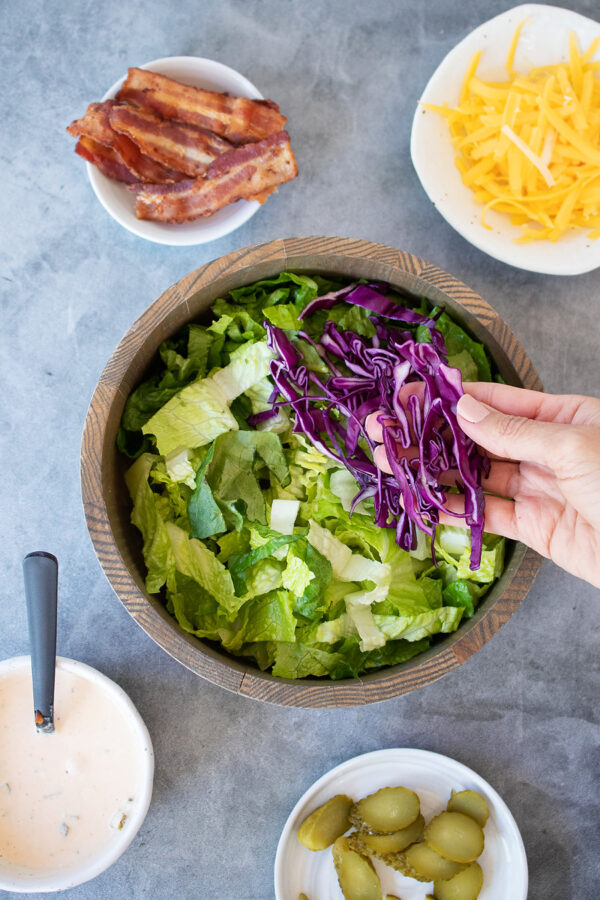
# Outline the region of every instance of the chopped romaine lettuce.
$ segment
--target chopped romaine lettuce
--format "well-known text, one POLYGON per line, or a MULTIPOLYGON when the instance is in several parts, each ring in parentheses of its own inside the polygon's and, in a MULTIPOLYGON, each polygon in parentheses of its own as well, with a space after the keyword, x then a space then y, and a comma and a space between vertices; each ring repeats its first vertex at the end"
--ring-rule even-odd
MULTIPOLYGON (((127 401, 118 440, 119 448, 136 459, 125 476, 132 501, 132 521, 142 533, 148 592, 164 591, 167 609, 190 635, 219 642, 228 652, 249 658, 281 678, 350 678, 382 666, 400 664, 429 647, 434 635, 456 630, 462 618, 472 616, 479 601, 504 568, 504 539, 484 534, 480 569, 469 569, 471 546, 467 529, 437 527, 434 565, 430 538, 419 532, 416 550, 408 552, 396 544, 394 530, 375 526, 373 500, 364 499, 349 513, 359 485, 338 461, 320 453, 302 433, 293 431, 294 421, 285 405, 269 418, 273 384, 269 369, 273 354, 265 342, 265 321, 294 335, 308 371, 318 378, 326 369, 314 345, 298 332, 317 339, 328 317, 342 331, 370 337, 375 331, 367 308, 338 306, 298 319, 307 304, 342 284, 319 276, 285 274, 237 289, 214 303, 212 323, 188 326, 160 347, 160 361, 127 401)), ((491 377, 486 350, 444 314, 438 320, 447 345, 450 365, 460 368, 464 380, 491 377)), ((431 333, 424 325, 410 326, 418 340, 431 340, 431 333)))
POLYGON ((294 529, 295 522, 299 511, 300 504, 300 500, 289 500, 274 498, 271 505, 270 524, 271 530, 277 531, 283 534, 292 534, 294 529))
POLYGON ((229 407, 232 401, 265 377, 268 373, 272 354, 264 341, 251 344, 242 344, 234 353, 229 364, 219 370, 212 376, 198 380, 183 388, 142 425, 142 431, 145 435, 152 434, 156 439, 156 445, 160 454, 167 455, 174 451, 206 445, 219 435, 238 428, 237 422, 229 407))

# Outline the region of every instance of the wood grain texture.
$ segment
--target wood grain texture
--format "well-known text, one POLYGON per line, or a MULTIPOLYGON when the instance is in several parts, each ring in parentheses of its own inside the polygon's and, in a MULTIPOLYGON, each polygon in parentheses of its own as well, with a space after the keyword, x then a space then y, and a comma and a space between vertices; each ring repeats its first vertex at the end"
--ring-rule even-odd
POLYGON ((141 380, 160 343, 191 320, 201 319, 215 299, 232 289, 289 269, 299 272, 380 279, 411 294, 441 304, 477 338, 485 343, 506 382, 539 390, 542 384, 524 349, 496 312, 477 294, 452 275, 404 251, 358 239, 320 236, 284 239, 238 250, 204 265, 165 291, 141 316, 122 339, 103 372, 88 411, 83 436, 81 460, 81 486, 87 525, 98 559, 114 591, 140 626, 168 653, 192 671, 225 688, 251 698, 284 705, 308 707, 343 707, 382 701, 433 682, 471 657, 506 623, 529 590, 542 560, 521 544, 510 548, 504 573, 479 606, 474 617, 425 652, 407 663, 355 679, 335 682, 310 679, 287 681, 259 671, 248 661, 230 657, 223 651, 184 632, 167 612, 160 598, 145 591, 141 536, 130 523, 130 502, 122 476, 128 463, 116 452, 115 437, 127 396, 141 380))

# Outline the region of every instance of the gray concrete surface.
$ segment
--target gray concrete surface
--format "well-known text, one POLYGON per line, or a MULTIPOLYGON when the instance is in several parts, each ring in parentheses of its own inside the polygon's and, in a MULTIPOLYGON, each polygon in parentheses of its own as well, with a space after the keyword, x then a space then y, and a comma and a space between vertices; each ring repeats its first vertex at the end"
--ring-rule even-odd
MULTIPOLYGON (((0 22, 0 79, 3 85, 1 225, 2 230, 1 429, 0 659, 28 651, 20 558, 34 548, 56 552, 61 564, 59 652, 98 667, 128 690, 148 724, 157 753, 155 795, 147 820, 128 852, 104 875, 67 893, 75 900, 103 898, 208 898, 212 900, 270 900, 275 848, 282 825, 299 795, 327 769, 356 754, 390 746, 420 747, 447 754, 476 769, 502 794, 519 823, 528 854, 532 900, 586 900, 597 896, 600 871, 598 660, 600 593, 545 562, 532 591, 510 623, 473 659, 429 688, 367 708, 332 711, 282 709, 239 698, 199 679, 168 657, 132 621, 111 590, 97 562, 84 524, 79 485, 80 438, 86 409, 103 366, 124 332, 154 298, 190 270, 235 248, 279 237, 320 233, 366 238, 409 250, 458 275, 497 308, 527 348, 548 391, 599 393, 600 281, 597 272, 564 280, 518 271, 485 256, 454 233, 427 200, 409 161, 409 132, 417 96, 444 54, 475 25, 512 5, 504 0, 344 2, 340 0, 200 0, 106 0, 102 3, 3 1, 0 22), (152 245, 124 231, 98 204, 64 127, 130 66, 165 55, 199 55, 223 61, 244 73, 287 113, 301 174, 239 231, 212 244, 185 249, 152 245)), ((596 0, 579 0, 568 5, 592 17, 598 10, 596 0)))

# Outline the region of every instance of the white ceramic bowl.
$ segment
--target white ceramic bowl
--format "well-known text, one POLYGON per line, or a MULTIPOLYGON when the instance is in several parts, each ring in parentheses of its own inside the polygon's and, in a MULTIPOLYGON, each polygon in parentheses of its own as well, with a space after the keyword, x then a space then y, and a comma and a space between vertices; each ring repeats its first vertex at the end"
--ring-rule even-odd
MULTIPOLYGON (((135 234, 153 242, 171 245, 195 245, 209 242, 228 234, 242 225, 256 213, 261 205, 256 201, 240 200, 223 208, 212 216, 181 224, 170 224, 138 219, 135 214, 135 195, 126 189, 124 185, 103 175, 96 166, 87 162, 87 172, 96 196, 109 214, 121 225, 135 234)), ((224 92, 253 99, 264 99, 257 88, 241 74, 224 64, 205 58, 181 56, 157 59, 140 66, 203 89, 224 92)), ((102 100, 113 99, 126 78, 125 74, 103 95, 102 100)))
MULTIPOLYGON (((541 241, 518 245, 513 240, 521 234, 520 227, 512 225, 508 217, 491 210, 485 216, 492 230, 488 231, 480 224, 482 206, 474 201, 472 191, 464 185, 454 162, 454 152, 445 118, 419 106, 414 117, 411 139, 411 155, 416 171, 427 194, 447 222, 468 241, 491 256, 516 267, 536 272, 557 275, 576 275, 600 267, 600 240, 590 241, 584 229, 568 232, 557 242, 541 241)), ((600 32, 600 24, 569 10, 541 4, 527 4, 511 9, 476 28, 447 55, 429 81, 420 99, 423 103, 456 105, 467 66, 476 50, 483 50, 477 74, 485 80, 507 80, 505 61, 515 28, 523 19, 527 19, 520 36, 515 62, 516 71, 524 73, 532 67, 568 60, 568 33, 574 31, 584 49, 600 32)))
MULTIPOLYGON (((344 793, 356 800, 385 786, 403 785, 417 792, 421 801, 421 809, 426 820, 444 810, 452 790, 472 789, 481 792, 490 807, 490 817, 485 827, 485 848, 478 860, 484 873, 484 881, 479 900, 527 900, 528 870, 524 846, 516 823, 507 806, 498 794, 483 778, 463 764, 440 754, 412 748, 397 748, 372 752, 351 759, 331 770, 312 785, 300 799, 289 816, 278 844, 274 872, 276 900, 297 900, 300 891, 320 900, 342 900, 330 849, 318 852, 310 852, 297 840, 297 830, 303 819, 315 809, 336 794, 344 793)), ((423 900, 429 886, 405 877, 377 860, 373 861, 381 880, 383 896, 390 893, 406 900, 423 900)))
MULTIPOLYGON (((40 870, 14 866, 4 862, 0 845, 0 890, 22 893, 50 892, 68 889, 94 878, 114 863, 128 847, 139 830, 148 810, 152 794, 154 770, 154 758, 151 740, 145 724, 130 698, 117 684, 95 669, 83 663, 59 657, 57 661, 57 672, 64 671, 91 682, 99 688, 129 723, 136 744, 135 753, 138 763, 136 772, 135 801, 128 810, 126 825, 120 830, 116 827, 109 843, 104 843, 97 855, 78 865, 61 868, 40 870)), ((21 672, 30 674, 30 656, 19 656, 0 662, 0 681, 21 672)), ((40 740, 53 740, 53 735, 40 735, 40 740)), ((31 702, 31 714, 33 723, 33 696, 31 702)))

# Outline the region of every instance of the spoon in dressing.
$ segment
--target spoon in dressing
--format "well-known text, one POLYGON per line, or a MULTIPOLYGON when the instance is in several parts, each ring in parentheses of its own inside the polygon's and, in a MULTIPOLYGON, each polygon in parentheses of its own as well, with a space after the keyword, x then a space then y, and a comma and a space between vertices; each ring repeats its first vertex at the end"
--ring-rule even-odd
POLYGON ((35 724, 37 732, 48 734, 54 732, 54 698, 56 651, 58 562, 55 556, 45 551, 35 551, 24 557, 23 570, 30 642, 35 724))

